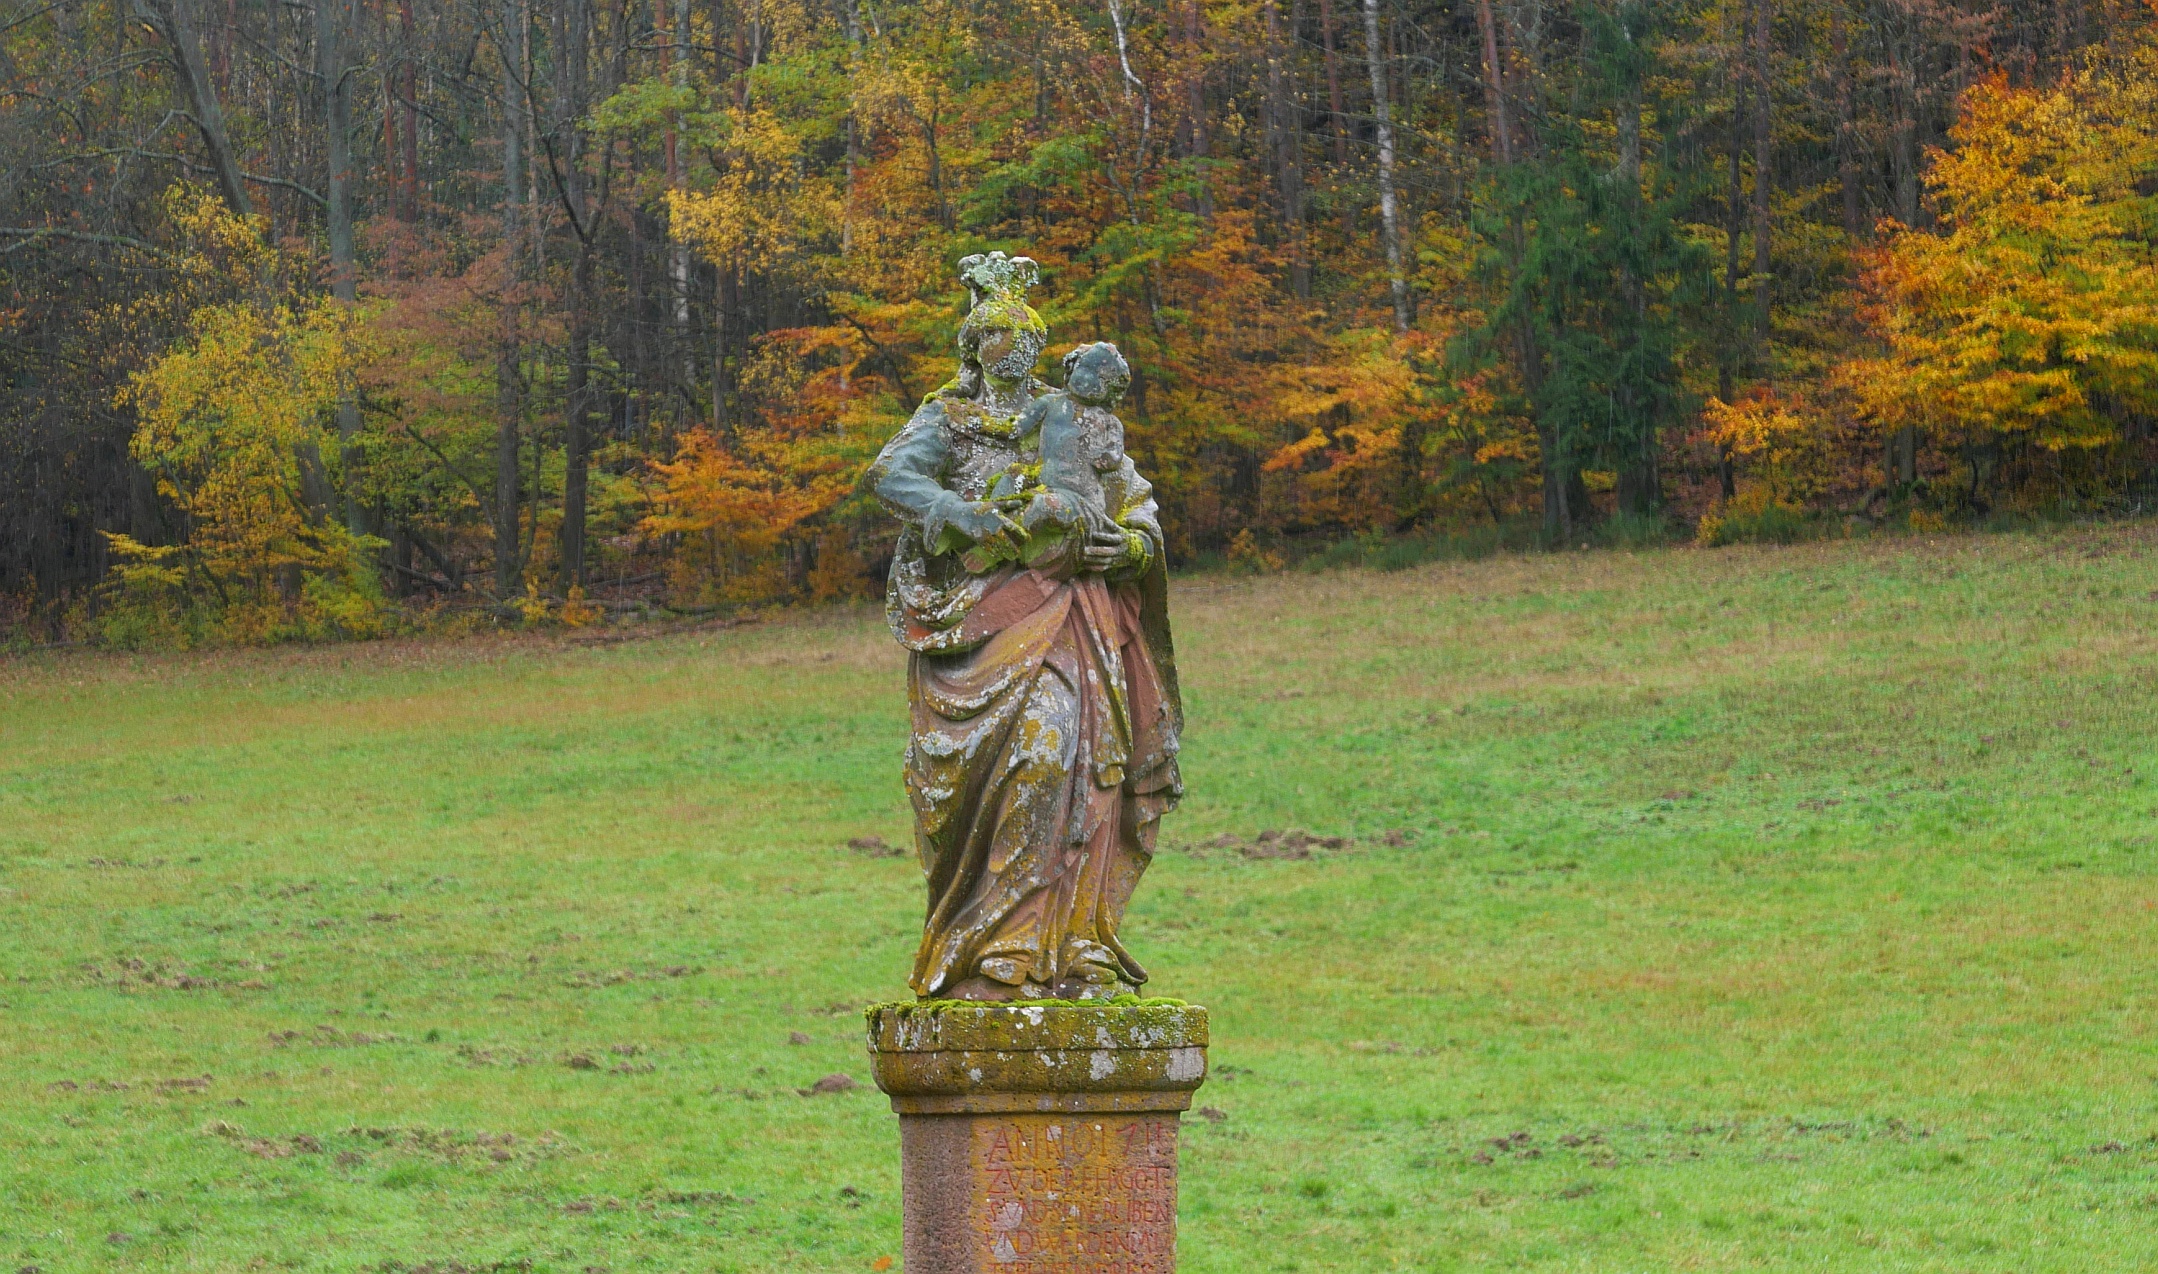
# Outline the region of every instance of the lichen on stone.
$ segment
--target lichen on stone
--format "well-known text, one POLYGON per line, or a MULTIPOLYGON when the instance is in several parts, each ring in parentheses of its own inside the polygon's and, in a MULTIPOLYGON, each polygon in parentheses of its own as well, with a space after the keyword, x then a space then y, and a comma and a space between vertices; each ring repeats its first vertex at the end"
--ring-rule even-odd
POLYGON ((864 1007, 865 1019, 873 1022, 882 1013, 888 1011, 903 1016, 920 1013, 933 1014, 956 1011, 1028 1008, 1069 1008, 1090 1009, 1121 1008, 1156 1009, 1193 1007, 1189 1002, 1171 997, 1143 997, 1132 994, 1125 994, 1106 999, 1085 1000, 1071 999, 1019 999, 1003 1001, 985 1001, 946 999, 922 999, 874 1003, 864 1007))

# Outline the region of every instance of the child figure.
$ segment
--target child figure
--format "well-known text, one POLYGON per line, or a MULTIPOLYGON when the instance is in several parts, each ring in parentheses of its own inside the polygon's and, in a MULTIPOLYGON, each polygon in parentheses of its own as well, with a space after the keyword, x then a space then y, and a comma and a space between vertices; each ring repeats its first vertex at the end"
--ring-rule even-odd
POLYGON ((1038 397, 1017 420, 1015 434, 1022 440, 1039 430, 1040 482, 1044 489, 1029 502, 1019 522, 1029 536, 1030 559, 1064 537, 1051 528, 1058 523, 1076 535, 1124 534, 1117 521, 1127 497, 1120 477, 1125 466, 1123 425, 1113 410, 1130 384, 1131 370, 1113 343, 1099 342, 1075 348, 1064 357, 1066 388, 1038 397))
POLYGON ((1130 369, 1113 343, 1101 342, 1078 347, 1065 356, 1066 387, 1035 398, 1015 421, 1012 436, 1019 443, 1039 432, 1039 466, 1015 465, 993 481, 986 498, 1005 528, 971 545, 961 533, 951 529, 932 551, 959 551, 966 570, 980 575, 1007 561, 1033 566, 1072 538, 1087 541, 1096 535, 1138 539, 1117 522, 1135 496, 1130 487, 1136 478, 1123 450, 1123 425, 1113 410, 1130 383, 1130 369))

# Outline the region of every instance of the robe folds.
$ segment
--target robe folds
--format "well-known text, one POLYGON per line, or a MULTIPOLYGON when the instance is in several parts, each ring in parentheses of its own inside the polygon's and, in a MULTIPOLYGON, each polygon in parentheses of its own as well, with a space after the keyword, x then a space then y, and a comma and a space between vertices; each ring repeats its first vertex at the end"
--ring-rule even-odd
POLYGON ((1134 579, 1046 564, 1039 570, 1008 564, 981 575, 967 575, 951 556, 923 553, 925 523, 933 530, 945 500, 979 496, 950 486, 952 426, 928 405, 878 459, 878 494, 906 520, 888 589, 888 620, 908 650, 912 722, 905 771, 928 894, 928 916, 910 982, 917 994, 934 997, 981 972, 1038 994, 1106 973, 1137 986, 1148 976, 1117 936, 1125 905, 1152 856, 1159 819, 1182 795, 1177 759, 1181 712, 1165 613, 1166 591, 1154 505, 1143 479, 1125 465, 1138 496, 1123 521, 1153 548, 1147 567, 1134 579), (906 482, 935 474, 943 483, 906 482))

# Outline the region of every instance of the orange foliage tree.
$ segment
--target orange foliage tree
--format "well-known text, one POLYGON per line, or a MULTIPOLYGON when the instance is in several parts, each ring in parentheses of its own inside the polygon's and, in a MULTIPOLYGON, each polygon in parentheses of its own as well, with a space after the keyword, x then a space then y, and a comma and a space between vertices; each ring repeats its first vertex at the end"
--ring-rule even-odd
POLYGON ((2022 504, 2098 502, 2147 461, 2135 436, 2158 408, 2158 263, 2149 250, 2158 222, 2141 184, 2158 165, 2158 52, 2147 46, 2048 88, 2017 88, 1997 74, 1970 90, 1950 148, 1937 152, 1927 182, 1940 222, 1934 230, 1894 226, 1866 272, 1871 320, 1885 348, 1878 356, 1852 360, 1842 372, 1867 417, 1885 431, 1915 430, 1960 462, 1959 497, 1983 506, 1990 490, 2022 504))

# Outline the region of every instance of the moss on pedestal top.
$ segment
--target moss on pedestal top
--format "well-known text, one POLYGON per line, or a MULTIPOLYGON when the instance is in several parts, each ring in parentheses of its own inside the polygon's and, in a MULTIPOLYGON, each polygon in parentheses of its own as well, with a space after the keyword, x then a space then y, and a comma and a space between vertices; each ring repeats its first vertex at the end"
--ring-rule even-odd
POLYGON ((1206 1047, 1208 1040, 1207 1010, 1172 999, 1142 999, 1126 996, 1113 1001, 1031 1001, 1000 1003, 942 1000, 884 1003, 866 1009, 870 1050, 882 1053, 1059 1051, 1064 1050, 1162 1050, 1206 1047))

